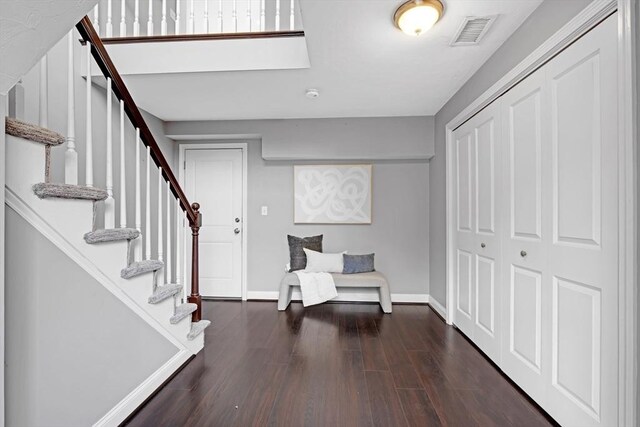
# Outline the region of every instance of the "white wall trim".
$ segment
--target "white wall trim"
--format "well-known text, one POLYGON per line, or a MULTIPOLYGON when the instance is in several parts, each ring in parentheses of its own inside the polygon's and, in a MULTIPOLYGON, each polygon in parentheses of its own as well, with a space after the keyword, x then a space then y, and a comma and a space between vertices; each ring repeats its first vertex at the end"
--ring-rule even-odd
POLYGON ((441 316, 445 319, 447 318, 447 311, 445 307, 438 302, 435 298, 431 297, 429 299, 429 305, 441 316))
POLYGON ((192 356, 191 352, 187 350, 181 350, 137 387, 93 425, 96 427, 104 427, 117 426, 123 421, 156 390, 192 356))
MULTIPOLYGON (((5 211, 4 207, 5 201, 4 191, 0 191, 0 219, 0 310, 0 366, 4 366, 5 342, 5 284, 4 280, 5 274, 5 211)), ((5 188, 5 174, 6 168, 5 155, 6 135, 4 129, 0 133, 0 166, 2 166, 0 173, 0 189, 5 188)), ((4 374, 4 369, 0 374, 0 427, 4 427, 5 423, 5 407, 4 403, 5 399, 4 374)), ((8 96, 4 95, 0 95, 0 119, 4 120, 4 117, 8 115, 8 96)))
MULTIPOLYGON (((577 39, 610 14, 618 10, 619 29, 618 33, 619 87, 618 93, 620 113, 619 134, 619 213, 620 258, 619 263, 620 282, 619 345, 619 415, 620 425, 636 425, 637 368, 638 358, 636 336, 637 322, 637 295, 636 285, 638 277, 637 255, 638 251, 637 232, 637 175, 638 171, 636 145, 637 127, 634 107, 636 103, 634 88, 635 74, 635 33, 634 0, 595 0, 535 50, 511 71, 486 91, 446 125, 446 303, 449 308, 454 300, 453 265, 455 242, 455 235, 453 215, 452 160, 452 135, 454 130, 577 39)), ((447 310, 446 322, 451 324, 455 321, 454 310, 447 310)))
MULTIPOLYGON (((339 287, 339 295, 330 302, 379 302, 378 291, 374 288, 369 289, 372 292, 363 292, 363 290, 358 290, 357 292, 341 291, 339 287)), ((430 302, 429 294, 408 294, 392 293, 391 296, 392 303, 411 303, 426 304, 430 302)), ((247 295, 247 300, 278 300, 279 295, 279 291, 249 291, 247 295)), ((292 301, 301 301, 301 295, 299 289, 292 290, 292 301)))
POLYGON ((29 223, 60 250, 90 275, 143 320, 146 323, 174 345, 179 350, 191 351, 186 347, 161 324, 152 316, 144 310, 107 276, 77 249, 70 243, 42 217, 36 212, 9 188, 5 186, 5 203, 8 206, 29 223))
MULTIPOLYGON (((213 150, 218 149, 241 149, 242 153, 243 181, 242 216, 242 260, 241 297, 243 301, 247 301, 248 255, 248 250, 247 246, 249 229, 248 212, 248 146, 246 142, 230 143, 206 143, 184 144, 177 141, 179 149, 179 173, 178 179, 181 186, 185 188, 185 168, 184 166, 186 150, 191 149, 213 150)), ((190 270, 185 267, 185 281, 190 280, 190 270)))

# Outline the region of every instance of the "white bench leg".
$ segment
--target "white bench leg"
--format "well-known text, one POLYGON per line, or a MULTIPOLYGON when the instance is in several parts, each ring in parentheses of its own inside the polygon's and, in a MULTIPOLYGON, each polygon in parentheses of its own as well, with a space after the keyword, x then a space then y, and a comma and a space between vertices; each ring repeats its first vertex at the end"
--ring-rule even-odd
POLYGON ((391 313, 392 311, 392 305, 389 288, 388 286, 381 286, 379 289, 379 299, 382 310, 386 313, 391 313))
POLYGON ((292 296, 292 287, 282 282, 279 294, 278 305, 278 310, 283 312, 287 308, 290 303, 292 296))

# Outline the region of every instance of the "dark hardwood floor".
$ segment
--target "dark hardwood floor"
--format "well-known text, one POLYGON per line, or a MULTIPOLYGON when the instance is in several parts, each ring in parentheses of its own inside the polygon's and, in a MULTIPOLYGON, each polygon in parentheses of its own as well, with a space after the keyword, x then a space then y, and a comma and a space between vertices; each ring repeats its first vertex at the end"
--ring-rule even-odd
POLYGON ((429 307, 422 305, 394 305, 394 314, 384 315, 376 304, 325 304, 304 309, 299 303, 293 303, 286 312, 277 312, 275 302, 221 302, 205 301, 203 305, 203 318, 212 320, 212 324, 206 331, 205 348, 129 421, 128 426, 435 426, 544 426, 550 424, 543 414, 513 386, 455 329, 446 325, 429 307))

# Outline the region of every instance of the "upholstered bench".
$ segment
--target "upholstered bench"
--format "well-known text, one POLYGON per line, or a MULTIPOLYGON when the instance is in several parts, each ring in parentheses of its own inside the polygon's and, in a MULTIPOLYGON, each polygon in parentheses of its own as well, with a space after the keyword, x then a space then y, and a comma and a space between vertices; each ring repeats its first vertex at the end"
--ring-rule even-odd
MULTIPOLYGON (((377 288, 379 293, 379 300, 382 310, 386 313, 392 313, 392 307, 389 286, 387 281, 383 274, 376 271, 371 272, 351 274, 331 273, 337 288, 377 288)), ((278 304, 278 311, 286 310, 291 300, 293 287, 300 286, 298 277, 295 273, 286 273, 281 282, 278 304)))

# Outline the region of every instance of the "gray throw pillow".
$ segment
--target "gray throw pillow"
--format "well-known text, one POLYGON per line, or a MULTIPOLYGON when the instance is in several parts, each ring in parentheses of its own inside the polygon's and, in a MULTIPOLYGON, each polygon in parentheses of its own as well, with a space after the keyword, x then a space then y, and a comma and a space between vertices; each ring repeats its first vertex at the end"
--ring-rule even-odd
POLYGON ((374 264, 374 259, 375 253, 363 255, 357 255, 343 254, 343 259, 344 263, 343 274, 350 274, 363 273, 375 271, 374 264))
POLYGON ((306 268, 307 259, 303 249, 308 249, 319 252, 323 251, 322 245, 323 239, 323 235, 302 238, 294 236, 287 235, 290 255, 290 271, 302 270, 306 268))

